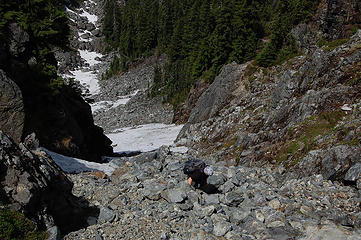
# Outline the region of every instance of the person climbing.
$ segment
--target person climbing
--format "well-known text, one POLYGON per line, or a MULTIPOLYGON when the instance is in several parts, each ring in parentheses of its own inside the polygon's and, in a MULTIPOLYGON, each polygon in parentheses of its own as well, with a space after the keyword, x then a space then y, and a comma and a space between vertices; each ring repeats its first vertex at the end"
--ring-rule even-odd
POLYGON ((186 161, 184 166, 183 171, 188 177, 187 181, 189 185, 193 186, 197 189, 200 189, 208 193, 215 191, 215 187, 209 184, 207 184, 207 177, 213 175, 213 171, 212 167, 208 166, 202 161, 198 159, 194 159, 192 158, 187 161, 186 161))

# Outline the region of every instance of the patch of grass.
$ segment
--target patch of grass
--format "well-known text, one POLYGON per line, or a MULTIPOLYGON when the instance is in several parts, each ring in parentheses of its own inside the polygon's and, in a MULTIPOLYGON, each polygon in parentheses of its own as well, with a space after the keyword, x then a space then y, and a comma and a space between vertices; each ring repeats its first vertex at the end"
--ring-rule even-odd
POLYGON ((301 54, 296 47, 292 46, 286 46, 281 49, 275 61, 276 65, 281 65, 286 62, 296 57, 301 55, 301 54))
POLYGON ((235 145, 235 144, 237 140, 237 136, 234 136, 234 137, 226 142, 221 146, 221 149, 227 149, 235 145))
POLYGON ((328 42, 327 43, 323 45, 324 50, 327 51, 331 51, 335 49, 343 44, 347 43, 349 40, 349 38, 345 38, 343 39, 339 39, 328 42))
POLYGON ((248 91, 250 90, 250 86, 249 82, 244 82, 245 89, 248 91))
POLYGON ((0 239, 5 240, 40 240, 44 239, 44 240, 48 238, 48 233, 44 232, 37 231, 35 224, 24 216, 24 215, 18 212, 9 210, 5 208, 0 210, 0 239))
MULTIPOLYGON (((347 68, 346 72, 349 76, 349 78, 346 82, 347 85, 352 86, 360 85, 361 83, 361 62, 359 62, 355 64, 348 69, 347 68)), ((361 45, 360 46, 361 48, 361 45)))
POLYGON ((257 72, 258 70, 259 72, 259 67, 255 65, 251 64, 250 64, 246 67, 245 72, 245 76, 249 77, 250 76, 251 76, 257 72))
POLYGON ((326 45, 328 42, 328 41, 323 38, 322 38, 317 42, 317 46, 320 47, 322 47, 326 45))
POLYGON ((351 35, 357 34, 356 33, 359 28, 357 25, 353 25, 351 29, 351 35))
POLYGON ((286 162, 286 167, 291 167, 297 164, 299 160, 303 158, 309 152, 318 148, 316 142, 319 136, 324 136, 334 131, 335 127, 340 120, 345 116, 345 113, 341 111, 337 111, 333 112, 325 112, 320 115, 313 116, 306 120, 302 123, 293 128, 288 129, 288 131, 286 135, 286 139, 288 139, 281 148, 275 158, 279 162, 286 162))

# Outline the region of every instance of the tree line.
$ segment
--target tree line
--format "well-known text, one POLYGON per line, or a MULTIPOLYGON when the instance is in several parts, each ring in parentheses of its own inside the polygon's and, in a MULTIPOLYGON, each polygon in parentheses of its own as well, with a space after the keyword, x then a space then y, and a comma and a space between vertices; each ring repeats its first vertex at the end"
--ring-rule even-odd
POLYGON ((240 64, 255 58, 258 65, 265 67, 277 64, 298 53, 296 44, 290 33, 291 27, 303 21, 307 21, 313 14, 320 0, 284 0, 280 1, 268 0, 139 0, 126 0, 124 5, 119 5, 116 0, 108 0, 105 7, 105 15, 103 29, 106 39, 110 46, 119 50, 120 58, 115 58, 112 64, 113 68, 108 73, 108 77, 119 72, 126 70, 127 64, 139 58, 155 54, 168 54, 168 63, 163 69, 156 67, 152 95, 163 95, 167 101, 177 105, 185 99, 192 84, 200 77, 211 83, 224 64, 234 61, 240 64))

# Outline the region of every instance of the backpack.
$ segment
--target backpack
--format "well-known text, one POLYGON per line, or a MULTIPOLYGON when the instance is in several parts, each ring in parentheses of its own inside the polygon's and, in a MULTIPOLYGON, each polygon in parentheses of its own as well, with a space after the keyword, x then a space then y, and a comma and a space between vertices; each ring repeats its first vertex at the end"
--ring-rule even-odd
POLYGON ((187 161, 186 160, 183 170, 184 174, 188 174, 187 175, 197 170, 199 170, 203 171, 203 170, 206 166, 206 164, 202 161, 198 159, 191 159, 187 161))

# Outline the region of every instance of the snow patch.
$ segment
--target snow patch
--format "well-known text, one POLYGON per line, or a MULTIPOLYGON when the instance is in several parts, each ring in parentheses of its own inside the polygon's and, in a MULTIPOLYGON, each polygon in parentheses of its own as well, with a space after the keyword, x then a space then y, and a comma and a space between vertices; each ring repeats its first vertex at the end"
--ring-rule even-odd
POLYGON ((139 90, 138 90, 133 93, 128 95, 122 96, 117 100, 115 101, 101 101, 91 104, 91 108, 93 113, 100 111, 107 111, 111 109, 116 108, 121 105, 126 105, 132 97, 136 95, 137 94, 139 90))
POLYGON ((95 59, 97 58, 101 58, 103 55, 99 53, 93 52, 91 52, 87 50, 79 50, 80 56, 91 66, 95 66, 93 65, 97 64, 101 62, 95 59))
POLYGON ((187 153, 188 149, 187 147, 183 146, 171 146, 170 149, 172 152, 183 153, 187 153))
POLYGON ((88 0, 88 2, 92 4, 97 5, 97 3, 91 0, 88 0))
POLYGON ((352 110, 351 106, 350 108, 348 104, 344 104, 341 108, 341 110, 346 111, 352 111, 352 110))
POLYGON ((77 13, 70 9, 66 7, 65 10, 66 8, 66 12, 71 12, 69 13, 77 14, 77 13))
POLYGON ((98 17, 96 15, 92 14, 91 14, 83 9, 79 9, 83 11, 82 12, 81 14, 78 14, 83 17, 86 17, 90 23, 93 23, 95 25, 98 19, 98 17))
POLYGON ((51 151, 44 148, 42 148, 45 152, 51 156, 54 161, 64 172, 69 173, 91 172, 92 171, 101 171, 108 175, 109 176, 113 173, 114 169, 110 164, 111 163, 101 163, 89 162, 81 159, 65 156, 51 151))
POLYGON ((149 124, 137 126, 136 128, 132 127, 124 128, 116 130, 112 133, 106 134, 112 141, 115 146, 114 148, 114 152, 137 151, 145 152, 154 150, 164 145, 169 146, 173 144, 183 125, 177 125, 173 124, 169 125, 157 123, 149 124))
POLYGON ((76 70, 74 71, 70 71, 72 75, 63 75, 68 78, 73 78, 78 81, 79 81, 81 85, 85 87, 89 90, 89 94, 92 95, 98 94, 100 91, 100 87, 98 83, 98 79, 97 74, 89 71, 80 70, 76 70))

